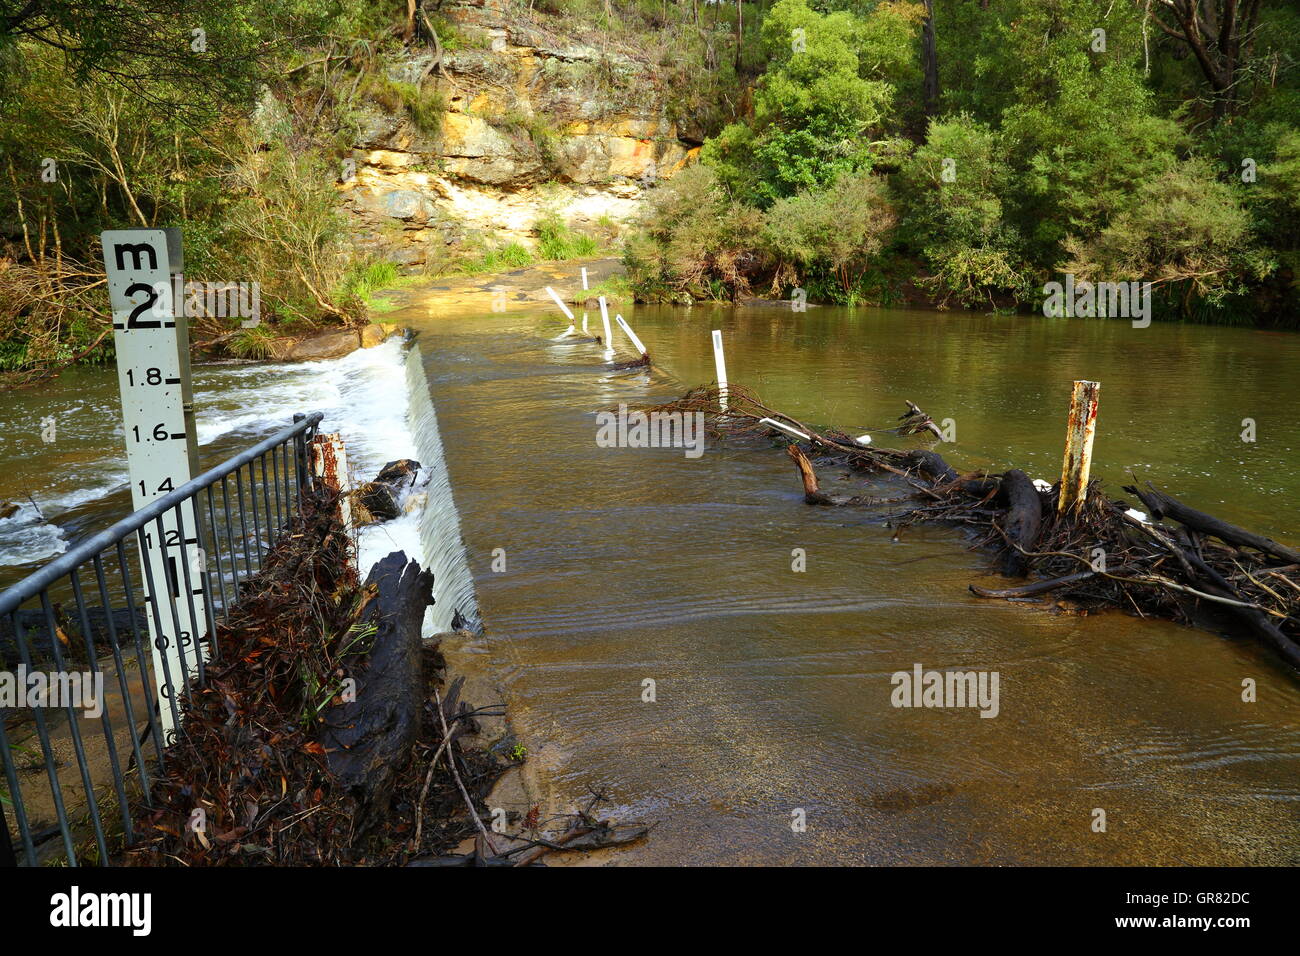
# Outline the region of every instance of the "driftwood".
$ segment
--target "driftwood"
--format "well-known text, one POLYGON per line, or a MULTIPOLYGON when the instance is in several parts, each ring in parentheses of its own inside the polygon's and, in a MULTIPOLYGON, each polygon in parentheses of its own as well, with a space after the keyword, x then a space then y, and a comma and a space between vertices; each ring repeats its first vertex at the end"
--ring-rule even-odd
POLYGON ((1042 519, 1041 495, 1026 474, 1018 469, 1011 469, 1002 476, 998 496, 1000 503, 1006 507, 1006 514, 1002 526, 1008 537, 1017 547, 1004 550, 1003 573, 1008 576, 1023 577, 1028 573, 1028 565, 1024 553, 1034 549, 1041 530, 1042 519))
POLYGON ((407 758, 420 730, 421 709, 426 697, 425 676, 422 670, 421 627, 425 609, 432 603, 433 576, 401 552, 394 552, 376 564, 366 582, 377 590, 362 615, 361 625, 376 628, 367 667, 356 679, 356 699, 328 710, 320 740, 328 755, 329 769, 365 808, 383 808, 396 770, 407 758))
POLYGON ((979 597, 1013 599, 1035 596, 1051 592, 1063 587, 1090 579, 1096 574, 1092 571, 1083 571, 1050 580, 1041 581, 1015 588, 1001 589, 991 589, 970 585, 968 589, 979 597))
MULTIPOLYGON (((883 472, 903 478, 916 496, 928 501, 889 518, 898 521, 895 537, 910 523, 939 520, 985 531, 980 544, 1003 552, 1002 569, 1010 575, 1034 574, 1043 580, 1016 589, 970 588, 977 596, 1019 599, 1054 591, 1084 608, 1119 607, 1200 626, 1217 626, 1226 619, 1262 640, 1290 665, 1300 669, 1300 551, 1200 512, 1149 485, 1143 490, 1127 487, 1155 518, 1150 522, 1132 516, 1128 502, 1107 499, 1099 481, 1092 480, 1078 507, 1060 508, 1061 484, 1040 492, 1023 472, 1013 469, 1001 475, 962 474, 929 449, 897 450, 859 441, 846 432, 829 428, 817 429, 766 405, 745 387, 730 382, 725 408, 716 386, 697 387, 678 400, 646 410, 664 412, 703 412, 711 435, 725 437, 762 436, 785 445, 798 471, 806 503, 823 506, 872 505, 889 500, 822 493, 810 456, 866 472, 883 472), (1158 523, 1167 518, 1182 523, 1181 530, 1158 523)), ((904 434, 927 430, 930 417, 910 401, 901 426, 885 430, 904 434)))
POLYGON ((373 481, 363 483, 352 492, 353 504, 359 506, 357 517, 359 523, 380 522, 397 518, 402 514, 401 497, 413 487, 421 466, 419 462, 407 458, 387 463, 373 481))
POLYGON ((1146 490, 1131 486, 1125 486, 1124 490, 1136 495, 1154 518, 1158 519, 1166 516, 1200 532, 1216 537, 1229 544, 1250 548, 1293 564, 1300 563, 1300 551, 1282 545, 1266 537, 1258 535, 1191 508, 1175 498, 1158 490, 1148 482, 1146 490))

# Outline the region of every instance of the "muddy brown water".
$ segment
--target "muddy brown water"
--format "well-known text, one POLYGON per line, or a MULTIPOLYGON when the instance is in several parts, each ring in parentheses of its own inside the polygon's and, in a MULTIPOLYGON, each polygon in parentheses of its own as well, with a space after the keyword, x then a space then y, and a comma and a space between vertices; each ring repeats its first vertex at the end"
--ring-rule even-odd
MULTIPOLYGON (((1114 613, 1080 619, 972 597, 968 583, 1000 583, 958 530, 914 527, 896 544, 873 513, 805 507, 787 457, 770 448, 713 444, 696 460, 675 449, 599 448, 595 412, 622 402, 664 401, 714 377, 709 330, 725 331, 730 377, 802 420, 876 433, 914 400, 938 419, 954 419, 957 442, 939 448, 957 467, 1020 467, 1050 481, 1058 475, 1070 381, 1084 377, 1102 382, 1095 471, 1116 491, 1134 473, 1210 512, 1295 544, 1300 523, 1299 337, 1244 330, 890 310, 636 309, 626 314, 656 358, 655 371, 608 372, 593 345, 549 341, 565 327, 551 306, 497 313, 412 290, 409 307, 390 318, 416 327, 487 632, 448 649, 458 666, 501 687, 548 812, 570 809, 596 788, 610 797, 609 816, 658 821, 652 838, 611 858, 640 863, 1300 863, 1300 684, 1255 643, 1114 613), (891 707, 891 674, 915 666, 998 671, 1000 713, 891 707), (1258 441, 1241 442, 1242 419, 1255 419, 1258 441), (1245 678, 1257 682, 1258 703, 1240 700, 1245 678), (793 548, 806 550, 807 571, 791 571, 793 548), (1095 809, 1106 811, 1106 833, 1092 832, 1095 809), (656 681, 656 702, 642 702, 644 680, 656 681), (806 832, 791 830, 794 812, 806 814, 806 832), (505 571, 493 571, 494 549, 504 549, 505 571)), ((76 370, 36 392, 0 393, 0 499, 24 503, 20 520, 0 525, 0 588, 128 508, 111 370, 76 370), (42 439, 44 418, 56 419, 57 440, 42 439)), ((289 411, 321 408, 363 432, 351 444, 381 463, 397 438, 380 413, 407 393, 399 361, 361 356, 357 364, 196 369, 207 464, 282 426, 289 411)), ((832 469, 821 474, 828 491, 847 486, 832 469)))
POLYGON ((955 529, 913 528, 898 544, 871 513, 805 507, 788 458, 771 449, 713 444, 696 460, 677 449, 598 448, 595 411, 614 405, 667 399, 714 377, 709 330, 724 330, 730 378, 802 420, 870 431, 892 421, 908 398, 957 426, 957 441, 940 449, 959 467, 1016 465, 1050 481, 1058 477, 1070 381, 1086 377, 1103 383, 1095 471, 1116 491, 1133 473, 1224 517, 1294 542, 1300 509, 1296 407, 1300 337, 1241 330, 887 310, 634 309, 628 317, 655 357, 655 371, 607 372, 594 345, 548 341, 565 327, 554 309, 446 316, 419 301, 394 318, 418 329, 487 633, 454 649, 458 665, 501 681, 516 730, 545 786, 545 812, 568 809, 597 789, 609 795, 611 816, 658 821, 651 839, 614 859, 635 863, 1204 864, 1300 863, 1300 684, 1254 643, 1116 613, 1080 618, 974 598, 966 589, 991 567, 955 529), (921 666, 998 671, 1000 714, 988 720, 971 709, 895 709, 890 674, 921 666), (1240 440, 1245 417, 1255 418, 1258 442, 1240 440), (1258 702, 1242 702, 1243 679, 1257 682, 1258 702), (793 548, 806 550, 807 571, 791 571, 793 548), (642 701, 645 680, 655 681, 656 702, 642 701), (1106 832, 1093 832, 1097 809, 1106 811, 1106 832))

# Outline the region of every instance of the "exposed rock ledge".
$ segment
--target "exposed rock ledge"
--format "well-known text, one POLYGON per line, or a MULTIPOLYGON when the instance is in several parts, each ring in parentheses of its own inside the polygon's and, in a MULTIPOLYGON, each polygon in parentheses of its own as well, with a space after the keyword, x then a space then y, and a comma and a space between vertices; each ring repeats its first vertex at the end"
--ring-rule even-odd
MULTIPOLYGON (((272 341, 270 360, 286 362, 318 361, 341 357, 361 348, 371 348, 383 343, 392 335, 403 334, 396 325, 388 323, 371 323, 359 329, 332 327, 300 335, 278 337, 272 341)), ((230 358, 229 345, 237 333, 230 333, 208 342, 196 344, 194 348, 208 358, 230 358)))
POLYGON ((459 244, 519 242, 533 248, 535 222, 545 212, 556 212, 572 225, 622 230, 636 217, 647 185, 671 176, 698 155, 699 141, 668 119, 646 67, 614 52, 557 40, 539 29, 508 23, 490 9, 463 5, 443 9, 469 42, 466 48, 446 53, 439 68, 430 51, 415 49, 405 61, 390 64, 390 78, 401 83, 424 77, 422 94, 445 109, 420 127, 402 111, 391 112, 371 102, 352 151, 356 174, 337 185, 354 220, 357 245, 413 270, 438 264, 459 244))

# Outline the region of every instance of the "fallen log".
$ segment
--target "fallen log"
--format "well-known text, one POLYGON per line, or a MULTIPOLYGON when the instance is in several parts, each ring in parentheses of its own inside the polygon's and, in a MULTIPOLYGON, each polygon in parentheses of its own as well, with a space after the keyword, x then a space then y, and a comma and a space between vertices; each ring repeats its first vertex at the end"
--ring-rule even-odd
POLYGON ((395 519, 402 514, 401 502, 402 496, 413 487, 420 468, 419 462, 409 459, 401 459, 386 464, 373 481, 363 483, 351 493, 354 504, 359 505, 358 523, 364 524, 395 519), (370 520, 365 520, 368 515, 370 520))
POLYGON ((1156 520, 1167 516, 1193 529, 1239 547, 1248 547, 1290 563, 1300 563, 1300 551, 1282 545, 1269 538, 1251 532, 1189 507, 1177 499, 1160 491, 1148 482, 1145 492, 1134 486, 1125 486, 1124 490, 1136 495, 1156 520))
POLYGON ((376 822, 375 814, 386 806, 396 770, 406 761, 420 731, 421 711, 427 695, 423 671, 421 629, 425 610, 432 602, 433 575, 400 552, 393 552, 374 566, 366 583, 376 590, 361 619, 362 628, 375 628, 366 669, 356 677, 356 698, 326 711, 320 742, 327 752, 329 769, 361 805, 363 826, 376 822))

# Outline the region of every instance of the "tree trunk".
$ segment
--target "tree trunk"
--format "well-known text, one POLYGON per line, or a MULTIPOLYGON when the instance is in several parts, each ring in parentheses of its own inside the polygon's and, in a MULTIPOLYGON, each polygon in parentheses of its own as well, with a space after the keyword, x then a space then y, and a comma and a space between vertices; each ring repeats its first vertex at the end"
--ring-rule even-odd
POLYGON ((932 117, 937 113, 940 93, 937 51, 933 12, 933 0, 925 0, 926 16, 923 32, 924 106, 926 115, 932 117))
POLYGON ((738 73, 741 65, 741 54, 743 30, 743 0, 737 0, 736 48, 735 57, 735 67, 738 73))
POLYGON ((377 627, 364 672, 356 675, 356 700, 327 710, 326 725, 320 741, 327 751, 330 769, 361 803, 363 820, 372 821, 383 811, 396 773, 404 766, 420 730, 422 708, 427 697, 422 661, 422 623, 426 607, 432 604, 433 575, 400 552, 394 552, 374 565, 366 584, 376 586, 376 594, 364 611, 361 623, 377 627))

